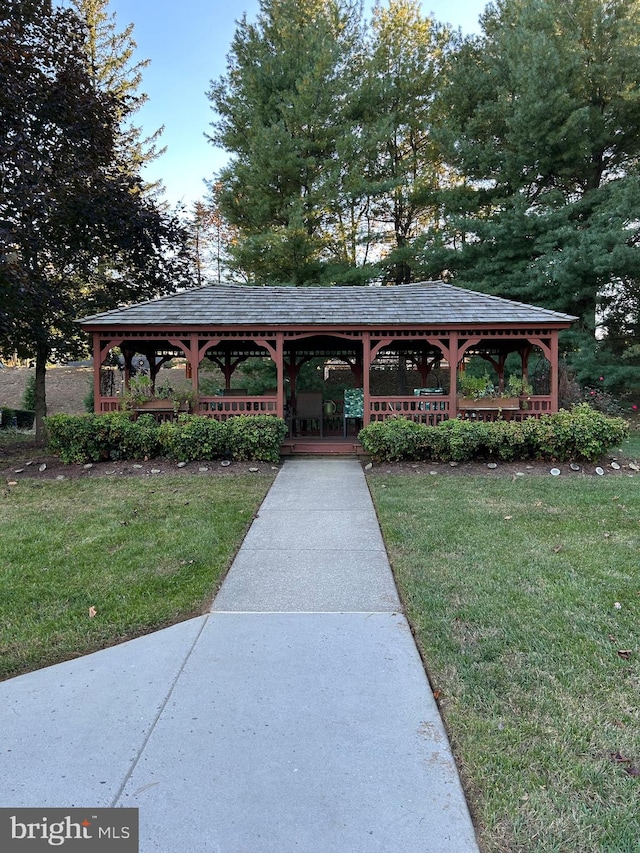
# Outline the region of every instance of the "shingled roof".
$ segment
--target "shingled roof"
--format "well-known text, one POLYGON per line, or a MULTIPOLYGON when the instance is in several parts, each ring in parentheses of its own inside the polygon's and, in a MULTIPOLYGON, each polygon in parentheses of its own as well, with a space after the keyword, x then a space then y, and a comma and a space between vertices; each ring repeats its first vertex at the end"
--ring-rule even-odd
POLYGON ((154 300, 86 317, 78 322, 87 327, 134 325, 226 326, 349 325, 437 325, 450 326, 481 323, 486 324, 567 325, 577 317, 468 290, 438 280, 390 287, 363 286, 345 287, 257 287, 223 284, 192 289, 154 300))

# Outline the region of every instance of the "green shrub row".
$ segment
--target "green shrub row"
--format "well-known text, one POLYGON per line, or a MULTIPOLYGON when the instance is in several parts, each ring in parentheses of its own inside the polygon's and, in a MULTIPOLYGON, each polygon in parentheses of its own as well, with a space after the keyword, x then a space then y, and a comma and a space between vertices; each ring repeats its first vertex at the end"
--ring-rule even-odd
POLYGON ((14 426, 19 429, 32 429, 35 417, 35 413, 32 411, 2 407, 0 410, 0 428, 5 429, 9 429, 14 426))
POLYGON ((587 404, 579 404, 568 411, 517 421, 480 422, 452 419, 435 426, 419 424, 406 419, 396 418, 370 424, 361 430, 359 438, 364 450, 377 461, 428 460, 464 462, 472 460, 495 459, 504 461, 534 459, 545 459, 562 462, 573 460, 596 461, 609 449, 620 444, 628 434, 628 425, 624 419, 608 417, 594 410, 587 404))
POLYGON ((224 458, 278 462, 280 455, 280 445, 286 433, 286 425, 281 419, 263 415, 234 417, 224 422, 201 416, 180 415, 177 421, 157 424, 152 415, 144 413, 135 420, 126 412, 115 412, 107 415, 74 415, 56 414, 46 419, 50 450, 66 463, 165 457, 179 461, 210 460, 224 458))

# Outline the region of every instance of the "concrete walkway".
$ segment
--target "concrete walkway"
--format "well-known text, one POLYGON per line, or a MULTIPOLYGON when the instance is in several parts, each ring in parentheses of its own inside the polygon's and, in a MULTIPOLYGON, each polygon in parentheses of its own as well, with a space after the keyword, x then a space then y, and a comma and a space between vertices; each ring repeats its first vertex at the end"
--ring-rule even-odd
POLYGON ((142 853, 477 853, 477 845, 448 742, 407 622, 402 614, 371 500, 358 462, 347 458, 286 461, 248 534, 210 614, 77 660, 0 683, 0 806, 138 806, 142 853))

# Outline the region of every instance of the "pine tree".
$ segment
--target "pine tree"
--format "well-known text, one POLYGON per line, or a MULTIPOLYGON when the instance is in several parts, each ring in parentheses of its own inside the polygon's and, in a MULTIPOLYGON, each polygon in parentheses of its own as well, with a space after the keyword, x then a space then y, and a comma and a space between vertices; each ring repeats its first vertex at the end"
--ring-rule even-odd
POLYGON ((336 174, 336 140, 343 134, 344 81, 359 19, 356 7, 342 0, 263 0, 257 22, 251 25, 245 15, 236 30, 228 60, 227 74, 212 85, 209 96, 216 114, 211 140, 232 155, 231 163, 217 176, 221 188, 217 196, 222 214, 242 235, 233 251, 235 268, 252 280, 299 284, 326 283, 331 280, 331 261, 338 263, 339 253, 327 228, 333 199, 337 189, 332 179, 336 174))
POLYGON ((445 175, 432 132, 437 116, 436 94, 439 76, 451 37, 447 31, 423 16, 417 0, 391 0, 386 8, 376 6, 373 11, 372 36, 368 51, 369 58, 360 90, 358 106, 362 120, 361 134, 366 145, 364 173, 373 214, 378 229, 376 250, 385 257, 380 265, 385 279, 397 284, 411 281, 417 270, 416 248, 428 230, 436 226, 438 221, 437 192, 445 175))
MULTIPOLYGON (((608 340, 596 342, 596 323, 610 334, 620 315, 612 307, 626 302, 625 294, 635 292, 640 275, 638 236, 640 128, 640 4, 635 0, 499 0, 483 15, 483 36, 463 42, 451 67, 441 131, 450 162, 466 182, 446 197, 447 235, 432 245, 430 261, 435 268, 453 270, 459 282, 508 297, 521 299, 580 316, 576 329, 564 338, 566 346, 576 349, 580 379, 593 381, 608 340)), ((638 326, 631 316, 626 327, 638 326)))
MULTIPOLYGON (((118 31, 116 13, 109 11, 109 0, 68 0, 88 28, 85 47, 90 75, 98 90, 115 95, 116 103, 121 105, 118 115, 119 129, 117 151, 124 165, 133 175, 138 176, 143 166, 159 157, 166 151, 166 147, 158 148, 158 142, 164 130, 164 125, 150 135, 145 137, 141 128, 133 123, 132 118, 148 100, 148 95, 140 91, 144 69, 150 65, 150 59, 136 60, 135 55, 137 45, 133 36, 134 24, 130 23, 122 31, 118 31)), ((145 186, 146 191, 154 192, 159 189, 160 183, 145 186)))

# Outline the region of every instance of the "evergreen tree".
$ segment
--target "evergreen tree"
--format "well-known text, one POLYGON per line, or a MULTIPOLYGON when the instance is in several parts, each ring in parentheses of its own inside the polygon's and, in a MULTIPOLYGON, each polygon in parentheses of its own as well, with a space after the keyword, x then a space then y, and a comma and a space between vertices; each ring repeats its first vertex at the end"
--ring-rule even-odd
MULTIPOLYGON (((564 338, 566 345, 578 350, 575 359, 580 379, 591 382, 600 373, 599 360, 614 341, 612 326, 621 320, 616 305, 633 304, 625 295, 637 292, 640 264, 637 248, 640 190, 638 159, 640 152, 640 4, 635 0, 496 0, 482 17, 483 35, 463 42, 451 66, 444 104, 441 134, 450 162, 465 182, 446 194, 447 230, 431 246, 427 261, 435 274, 451 269, 460 283, 579 315, 578 328, 564 338), (596 343, 596 323, 609 335, 596 343)), ((638 328, 631 309, 624 328, 638 328)), ((624 380, 618 370, 616 384, 629 380, 624 380)))
POLYGON ((225 219, 239 229, 240 239, 232 251, 234 267, 251 280, 300 284, 331 282, 331 262, 340 260, 331 234, 327 232, 331 201, 338 190, 329 176, 336 176, 336 140, 342 136, 345 77, 349 69, 348 60, 357 38, 358 8, 345 0, 262 0, 257 22, 251 25, 244 16, 237 28, 228 59, 227 74, 212 85, 209 96, 217 116, 211 140, 232 155, 231 162, 219 174, 218 204, 225 219))
POLYGON ((377 254, 384 256, 381 265, 384 278, 396 284, 410 282, 417 272, 416 248, 425 238, 425 233, 438 224, 437 191, 445 175, 432 132, 437 116, 436 94, 439 74, 445 58, 450 36, 448 32, 423 16, 417 0, 390 0, 387 7, 376 6, 373 12, 372 35, 365 72, 359 94, 357 109, 362 119, 360 134, 365 141, 364 170, 360 164, 359 172, 365 176, 373 215, 377 226, 377 254))
POLYGON ((135 192, 140 182, 122 167, 115 150, 120 118, 127 110, 113 93, 97 91, 87 69, 83 23, 72 10, 53 7, 49 0, 0 0, 0 129, 0 285, 1 289, 0 350, 36 360, 36 431, 40 438, 46 406, 45 382, 47 361, 75 357, 86 352, 86 340, 75 323, 76 318, 127 302, 149 298, 188 283, 189 268, 184 235, 177 221, 160 212, 151 200, 135 192))
MULTIPOLYGON (((162 155, 166 149, 156 147, 165 126, 158 129, 149 136, 143 137, 141 128, 133 123, 132 118, 148 100, 148 96, 140 91, 144 69, 150 65, 150 59, 135 60, 137 45, 133 36, 134 26, 131 22, 122 31, 118 31, 116 14, 109 11, 109 0, 68 0, 87 27, 85 47, 90 75, 97 89, 114 95, 118 110, 119 131, 116 150, 124 165, 133 175, 138 176, 142 167, 162 155)), ((147 191, 156 192, 160 186, 158 182, 143 188, 147 191)))

